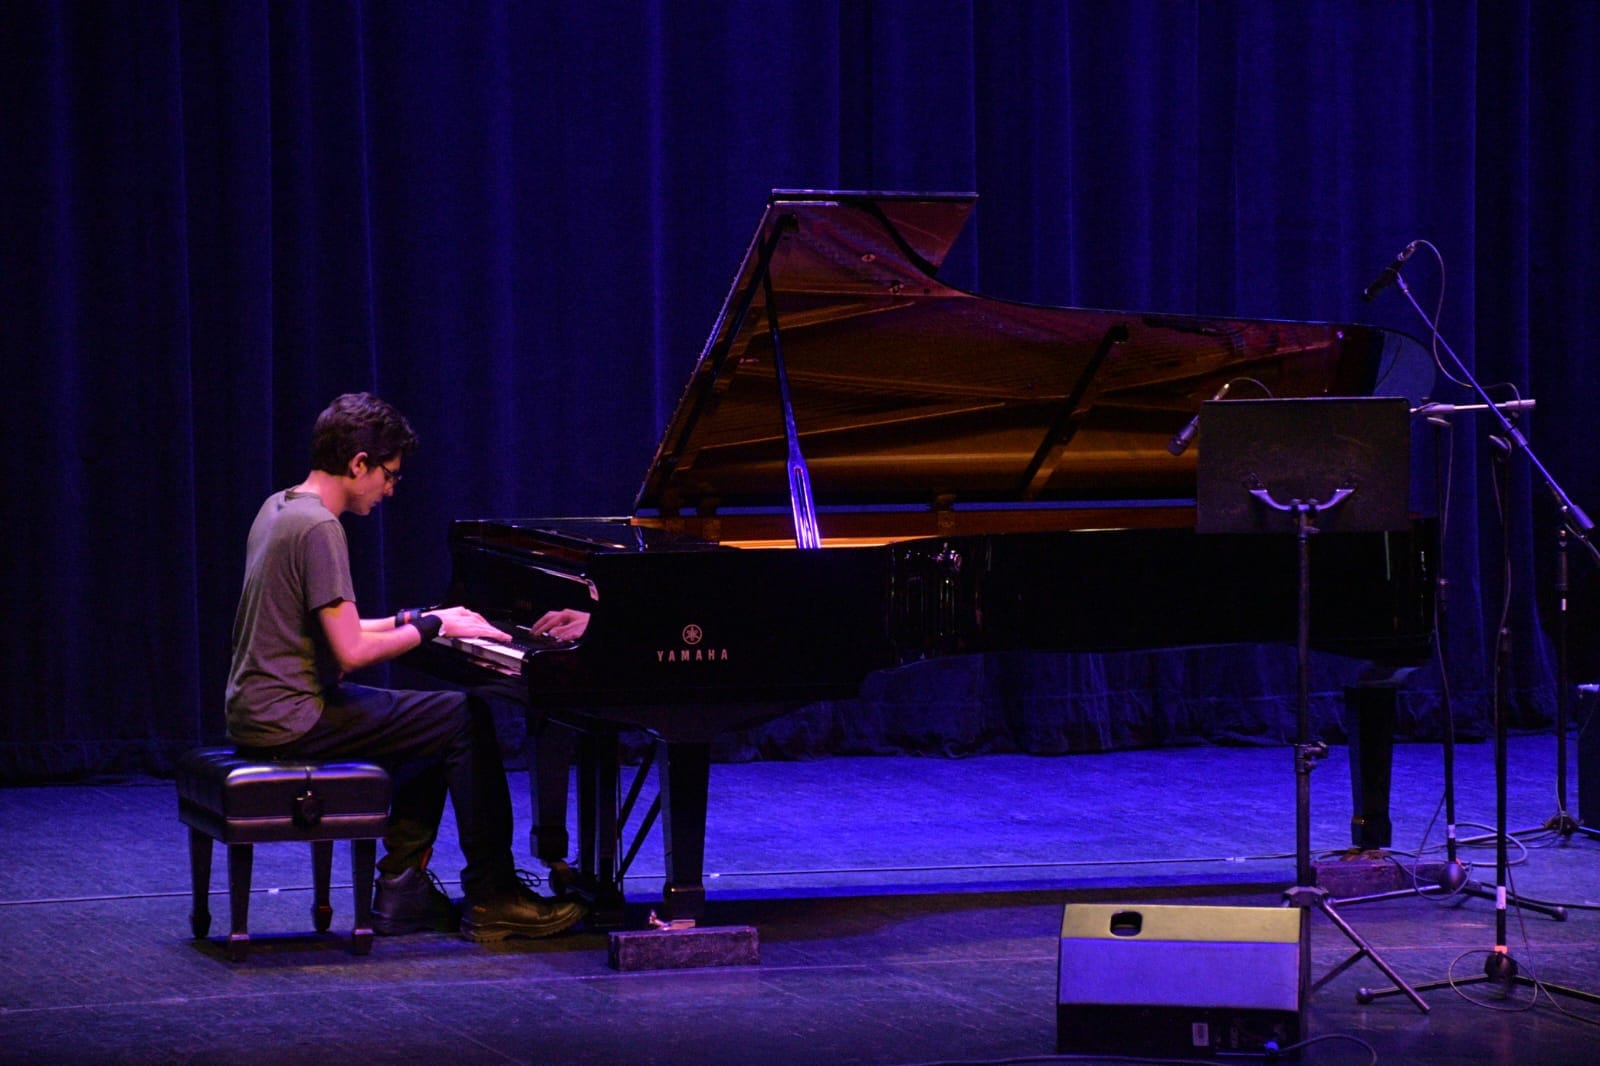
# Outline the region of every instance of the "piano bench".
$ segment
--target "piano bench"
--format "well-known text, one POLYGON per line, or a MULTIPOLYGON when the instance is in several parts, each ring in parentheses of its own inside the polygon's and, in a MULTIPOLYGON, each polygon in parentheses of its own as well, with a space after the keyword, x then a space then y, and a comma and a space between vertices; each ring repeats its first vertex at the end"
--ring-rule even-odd
POLYGON ((192 896, 191 931, 196 939, 208 936, 212 920, 208 905, 213 840, 227 845, 231 930, 227 941, 230 960, 244 961, 250 944, 247 928, 254 844, 295 840, 311 844, 314 887, 312 917, 317 933, 327 933, 331 923, 330 888, 333 840, 351 840, 355 904, 353 954, 368 954, 372 941, 372 901, 377 839, 385 835, 391 794, 391 780, 383 767, 365 762, 256 761, 240 757, 232 747, 202 747, 187 752, 178 763, 176 782, 180 819, 188 828, 192 896))

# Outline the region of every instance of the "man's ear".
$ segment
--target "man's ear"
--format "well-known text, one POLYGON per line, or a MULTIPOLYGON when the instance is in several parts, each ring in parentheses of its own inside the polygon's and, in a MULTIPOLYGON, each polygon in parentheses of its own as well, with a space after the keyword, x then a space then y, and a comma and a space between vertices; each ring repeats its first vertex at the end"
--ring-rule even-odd
POLYGON ((347 475, 353 479, 358 478, 373 465, 367 453, 363 450, 351 458, 347 467, 347 475))

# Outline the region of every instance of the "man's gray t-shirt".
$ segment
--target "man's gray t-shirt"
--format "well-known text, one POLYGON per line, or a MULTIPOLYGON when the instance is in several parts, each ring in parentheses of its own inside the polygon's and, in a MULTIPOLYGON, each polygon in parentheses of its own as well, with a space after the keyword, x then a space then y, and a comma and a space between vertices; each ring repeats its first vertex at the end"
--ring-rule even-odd
POLYGON ((355 602, 345 532, 337 517, 326 509, 318 495, 287 490, 270 496, 257 514, 248 537, 244 584, 233 628, 233 657, 227 691, 227 733, 234 743, 263 748, 288 743, 307 732, 322 715, 323 693, 338 683, 340 673, 317 612, 342 600, 355 602))

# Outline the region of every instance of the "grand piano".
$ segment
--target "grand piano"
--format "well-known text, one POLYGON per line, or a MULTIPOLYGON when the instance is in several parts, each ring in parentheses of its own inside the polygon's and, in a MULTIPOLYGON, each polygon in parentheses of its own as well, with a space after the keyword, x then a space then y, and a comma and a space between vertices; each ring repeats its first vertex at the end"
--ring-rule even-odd
MULTIPOLYGON (((621 921, 623 873, 658 814, 667 856, 661 920, 691 922, 704 914, 703 860, 711 739, 816 700, 852 696, 869 673, 934 657, 1009 649, 1102 650, 1296 640, 1296 549, 1293 539, 1195 532, 1196 454, 1173 439, 1226 384, 1234 397, 1422 396, 1431 382, 1431 363, 1414 340, 1375 327, 1030 306, 980 296, 942 284, 935 275, 974 207, 973 195, 776 191, 770 199, 627 517, 457 520, 450 529, 451 602, 464 603, 520 632, 512 646, 442 639, 413 658, 428 673, 521 703, 529 714, 535 811, 534 849, 562 887, 591 895, 601 924, 621 921), (633 815, 648 764, 620 788, 617 738, 638 729, 653 737, 660 792, 626 855, 620 829, 633 815), (574 644, 539 643, 525 627, 558 606, 591 611, 587 632, 574 644), (566 793, 572 761, 580 767, 578 868, 570 866, 566 793)), ((1405 531, 1320 538, 1312 543, 1314 573, 1338 574, 1339 595, 1312 599, 1311 646, 1391 665, 1421 662, 1430 651, 1435 537, 1425 519, 1405 531)))

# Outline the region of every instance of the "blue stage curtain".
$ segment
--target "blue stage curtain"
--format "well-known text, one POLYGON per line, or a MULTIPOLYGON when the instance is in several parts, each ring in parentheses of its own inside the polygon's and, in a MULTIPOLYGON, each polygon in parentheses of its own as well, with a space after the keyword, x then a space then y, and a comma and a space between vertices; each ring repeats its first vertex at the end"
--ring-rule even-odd
MULTIPOLYGON (((310 421, 336 392, 373 388, 408 411, 424 440, 400 493, 369 520, 349 523, 360 603, 367 614, 434 600, 446 585, 445 527, 453 517, 626 513, 770 187, 978 191, 980 208, 944 276, 982 294, 1059 305, 1374 323, 1424 332, 1393 290, 1369 307, 1355 294, 1409 240, 1428 237, 1445 257, 1441 331, 1486 382, 1509 382, 1540 405, 1522 424, 1548 468, 1580 504, 1600 506, 1592 445, 1597 227, 1596 5, 1545 0, 1016 2, 941 0, 714 2, 226 2, 14 0, 0 7, 0 392, 4 410, 0 782, 165 770, 175 750, 217 735, 244 533, 262 497, 304 475, 310 421)), ((729 755, 869 751, 1075 750, 1204 739, 1282 739, 1295 686, 1286 648, 1251 648, 1114 656, 1005 656, 922 665, 869 680, 860 700, 815 706, 729 742, 729 755)), ((1462 419, 1448 442, 1455 472, 1447 556, 1452 703, 1464 729, 1483 730, 1507 571, 1511 709, 1522 725, 1549 721, 1554 664, 1533 603, 1549 572, 1555 525, 1541 480, 1513 456, 1508 545, 1501 542, 1484 420, 1462 419)), ((1405 728, 1436 728, 1439 674, 1429 667, 1407 683, 1405 728)), ((1339 688, 1359 665, 1318 658, 1318 725, 1337 733, 1339 688)), ((1425 250, 1406 273, 1431 314, 1443 277, 1425 250)))

